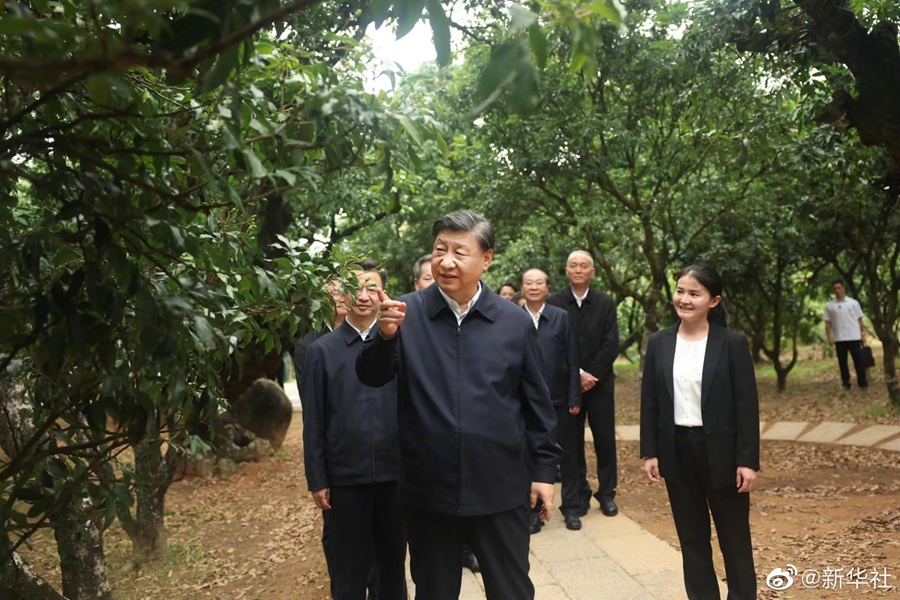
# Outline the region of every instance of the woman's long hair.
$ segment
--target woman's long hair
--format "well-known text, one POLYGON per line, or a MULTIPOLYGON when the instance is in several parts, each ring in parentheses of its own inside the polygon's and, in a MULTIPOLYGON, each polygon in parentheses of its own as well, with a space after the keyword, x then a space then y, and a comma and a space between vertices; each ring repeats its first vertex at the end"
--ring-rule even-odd
MULTIPOLYGON (((723 288, 723 281, 721 276, 712 266, 705 264, 693 264, 682 270, 677 279, 688 276, 693 278, 703 286, 710 293, 712 297, 722 296, 723 288)), ((724 305, 724 301, 721 299, 717 306, 711 309, 708 315, 708 323, 727 328, 728 324, 728 315, 724 305)))

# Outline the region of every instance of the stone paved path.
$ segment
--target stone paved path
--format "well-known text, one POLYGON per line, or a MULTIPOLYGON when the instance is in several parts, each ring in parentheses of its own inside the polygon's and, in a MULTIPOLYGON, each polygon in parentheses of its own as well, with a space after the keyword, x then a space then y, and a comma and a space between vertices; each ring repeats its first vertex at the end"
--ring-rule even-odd
MULTIPOLYGON (((648 532, 622 513, 612 518, 603 516, 593 499, 592 510, 582 520, 583 528, 576 532, 568 531, 558 511, 540 533, 532 536, 530 552, 531 576, 536 588, 536 600, 595 600, 599 598, 613 598, 617 600, 679 600, 687 597, 684 593, 680 552, 648 532)), ((865 446, 900 452, 900 426, 872 425, 833 422, 815 423, 778 421, 760 423, 761 439, 865 446)), ((464 569, 460 600, 483 600, 485 596, 481 577, 464 569)), ((639 427, 635 425, 621 425, 616 428, 617 440, 639 441, 639 427)), ((295 385, 289 384, 286 390, 297 411, 300 407, 295 385)), ((588 443, 594 440, 588 428, 585 436, 588 443)), ((414 585, 410 578, 410 598, 414 598, 414 585)), ((722 582, 720 589, 724 598, 727 590, 722 582)), ((557 502, 561 492, 558 483, 556 489, 557 502)))
MULTIPOLYGON (((870 447, 900 452, 900 426, 890 425, 874 425, 833 422, 814 423, 780 421, 776 422, 760 422, 761 440, 772 440, 838 444, 870 447)), ((622 425, 616 427, 616 440, 627 441, 639 441, 639 425, 622 425)), ((589 428, 585 433, 586 441, 594 441, 589 428)))
MULTIPOLYGON (((536 589, 536 600, 595 600, 602 598, 621 600, 677 600, 685 598, 682 575, 681 554, 671 546, 652 535, 622 513, 612 518, 603 516, 596 501, 592 501, 592 510, 582 519, 583 527, 580 531, 568 531, 558 511, 539 534, 532 535, 530 553, 531 577, 536 589)), ((460 600, 483 600, 485 596, 481 576, 464 569, 460 600)), ((414 585, 410 578, 410 598, 414 598, 414 585)), ((561 487, 557 484, 556 493, 558 499, 561 487)))

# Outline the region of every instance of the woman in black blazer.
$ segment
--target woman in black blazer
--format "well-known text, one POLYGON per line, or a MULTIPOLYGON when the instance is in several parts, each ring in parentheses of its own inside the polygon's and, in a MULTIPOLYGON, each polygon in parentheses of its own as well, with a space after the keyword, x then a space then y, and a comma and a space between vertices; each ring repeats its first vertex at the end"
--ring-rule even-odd
POLYGON ((644 460, 643 470, 652 483, 664 478, 682 551, 686 593, 690 600, 720 599, 712 557, 709 512, 713 516, 725 564, 729 600, 756 599, 756 578, 749 527, 749 492, 753 490, 759 468, 759 423, 757 385, 748 343, 744 337, 725 328, 725 312, 721 304, 722 279, 712 267, 696 265, 686 268, 679 276, 673 303, 681 323, 650 336, 643 373, 641 407, 641 454, 644 460))

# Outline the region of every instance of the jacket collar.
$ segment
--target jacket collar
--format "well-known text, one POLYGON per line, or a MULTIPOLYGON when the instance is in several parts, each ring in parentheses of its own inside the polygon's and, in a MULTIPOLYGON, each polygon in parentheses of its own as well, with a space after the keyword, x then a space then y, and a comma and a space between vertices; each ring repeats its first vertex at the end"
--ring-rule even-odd
MULTIPOLYGON (((362 341, 360 334, 349 322, 346 318, 342 324, 337 330, 343 338, 348 346, 357 341, 362 341)), ((377 327, 377 323, 375 323, 372 330, 370 330, 370 334, 377 327)))
MULTIPOLYGON (((703 367, 701 394, 701 407, 706 405, 714 376, 724 347, 726 329, 714 324, 710 325, 703 367)), ((663 365, 666 385, 670 396, 674 402, 674 392, 673 371, 677 334, 679 323, 662 331, 666 338, 663 347, 663 365)))
MULTIPOLYGON (((505 302, 487 288, 483 282, 479 282, 481 289, 481 294, 474 306, 469 309, 469 314, 476 312, 479 313, 491 322, 495 321, 498 308, 498 302, 501 300, 505 302)), ((423 291, 426 313, 431 320, 434 320, 441 311, 445 309, 449 311, 451 310, 445 299, 444 299, 436 282, 423 291)))
MULTIPOLYGON (((566 303, 577 306, 577 301, 570 285, 568 285, 561 291, 566 303)), ((589 286, 587 291, 581 303, 591 303, 596 296, 598 292, 589 286)))

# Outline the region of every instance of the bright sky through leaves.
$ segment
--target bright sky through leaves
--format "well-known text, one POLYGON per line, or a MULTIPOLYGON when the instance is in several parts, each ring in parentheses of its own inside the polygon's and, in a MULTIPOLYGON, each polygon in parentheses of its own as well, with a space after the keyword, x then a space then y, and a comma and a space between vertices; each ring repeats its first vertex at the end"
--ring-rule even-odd
POLYGON ((371 25, 367 31, 367 35, 371 43, 376 60, 371 69, 369 76, 370 81, 367 86, 371 91, 384 90, 389 91, 391 87, 390 79, 380 74, 385 69, 398 69, 393 63, 398 63, 406 73, 415 72, 424 62, 436 60, 436 53, 432 39, 431 30, 427 22, 421 21, 405 36, 398 41, 392 27, 385 25, 378 29, 371 25))

